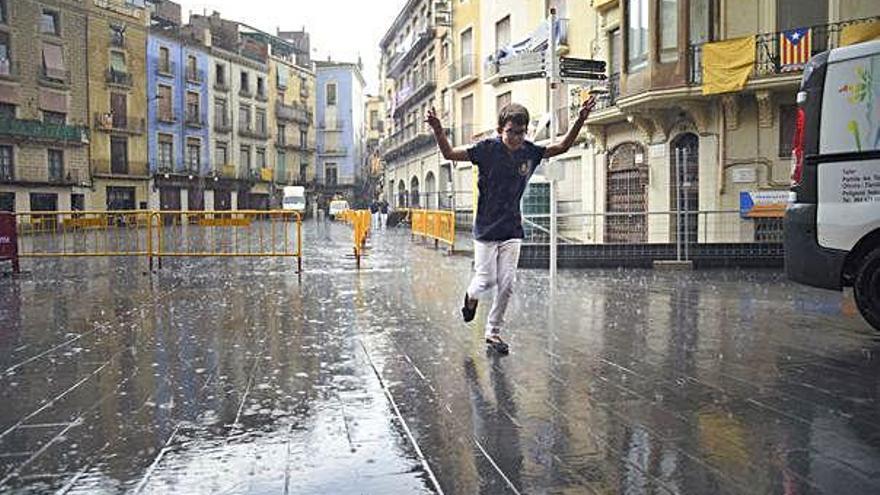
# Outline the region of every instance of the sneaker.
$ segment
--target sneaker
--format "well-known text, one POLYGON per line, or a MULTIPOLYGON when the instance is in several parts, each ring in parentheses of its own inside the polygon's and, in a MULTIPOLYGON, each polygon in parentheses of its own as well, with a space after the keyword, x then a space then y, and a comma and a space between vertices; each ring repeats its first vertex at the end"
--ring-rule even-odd
POLYGON ((493 335, 485 337, 485 341, 488 347, 498 353, 506 356, 509 352, 509 348, 508 344, 501 340, 500 336, 496 335, 493 335))
POLYGON ((477 300, 471 300, 468 298, 467 291, 464 296, 464 300, 461 312, 464 322, 469 322, 473 320, 475 316, 477 307, 477 300), (468 303, 472 301, 475 303, 471 308, 468 303))

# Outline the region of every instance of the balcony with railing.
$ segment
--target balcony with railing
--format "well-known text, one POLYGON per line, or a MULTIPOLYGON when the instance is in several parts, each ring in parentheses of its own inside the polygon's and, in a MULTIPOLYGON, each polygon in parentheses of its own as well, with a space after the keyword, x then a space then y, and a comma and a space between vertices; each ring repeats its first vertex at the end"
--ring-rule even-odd
POLYGON ((348 148, 344 145, 340 143, 326 142, 318 147, 318 154, 324 156, 346 156, 348 153, 348 148))
POLYGON ((278 101, 276 104, 276 120, 293 122, 307 125, 311 125, 313 116, 312 112, 307 109, 306 106, 298 103, 288 104, 290 105, 278 101))
POLYGON ((149 163, 146 161, 134 161, 123 156, 115 158, 111 157, 110 159, 104 158, 97 159, 92 157, 91 162, 94 176, 105 177, 136 178, 145 178, 149 177, 149 163))
MULTIPOLYGON (((410 124, 387 137, 380 144, 380 150, 383 160, 390 162, 409 155, 430 146, 434 146, 436 141, 432 132, 419 125, 410 124)), ((444 130, 447 136, 451 138, 454 133, 452 128, 445 128, 444 130)))
POLYGON ((89 171, 78 168, 66 169, 62 166, 47 165, 34 167, 23 167, 16 173, 14 166, 0 167, 0 183, 12 184, 29 185, 48 184, 58 186, 66 186, 75 185, 77 186, 88 185, 89 181, 89 171))
POLYGON ((266 128, 262 128, 262 129, 248 125, 240 125, 238 132, 239 136, 247 138, 264 140, 268 139, 268 132, 266 128))
MULTIPOLYGON (((755 62, 750 78, 768 78, 789 75, 803 71, 803 64, 786 64, 781 52, 781 41, 785 32, 755 34, 755 62)), ((875 22, 880 20, 880 16, 865 18, 812 26, 808 27, 810 39, 810 57, 821 52, 839 47, 842 31, 849 26, 869 22, 875 22)), ((702 70, 703 44, 689 46, 688 57, 689 61, 688 82, 693 85, 702 85, 702 70)))
POLYGON ((263 102, 267 102, 268 100, 268 94, 265 88, 261 89, 256 90, 255 99, 258 101, 263 102))
POLYGON ((607 91, 596 95, 596 104, 594 108, 596 112, 612 107, 616 104, 617 100, 620 96, 620 73, 610 74, 607 80, 607 91))
POLYGON ((429 95, 436 89, 436 81, 433 72, 423 77, 418 77, 409 85, 402 87, 395 96, 395 101, 393 115, 398 117, 412 102, 417 102, 429 95))
POLYGON ((157 119, 160 123, 164 123, 169 124, 177 122, 178 118, 177 110, 172 109, 159 109, 157 115, 157 119))
POLYGON ((249 86, 242 86, 239 90, 239 95, 240 97, 251 98, 253 97, 253 89, 249 86))
POLYGON ((160 59, 156 58, 154 61, 156 69, 156 74, 168 77, 173 76, 176 72, 176 63, 173 61, 162 62, 160 59))
POLYGON ((34 167, 22 168, 18 175, 15 171, 15 167, 11 165, 0 167, 0 183, 15 184, 31 184, 74 185, 78 186, 88 184, 89 180, 89 174, 87 170, 76 168, 65 169, 63 166, 54 167, 48 164, 42 167, 34 167))
POLYGON ((14 140, 33 141, 74 146, 88 144, 89 140, 88 128, 81 126, 52 124, 37 120, 9 119, 0 119, 0 136, 14 140))
POLYGON ((228 112, 214 114, 213 129, 216 132, 223 133, 227 133, 231 132, 232 128, 232 124, 231 119, 228 112))
POLYGON ((195 110, 187 110, 185 114, 185 125, 189 127, 196 128, 200 128, 204 126, 205 122, 203 117, 200 111, 197 109, 195 110))
POLYGON ((230 89, 229 82, 225 79, 219 79, 215 78, 213 86, 213 89, 218 92, 224 93, 228 93, 230 89))
POLYGON ((477 57, 474 55, 465 55, 460 58, 450 65, 448 85, 454 89, 457 89, 478 79, 477 72, 477 57))
POLYGON ((132 87, 133 81, 132 76, 129 72, 124 72, 112 69, 107 69, 105 76, 106 84, 128 88, 132 87))
POLYGON ((186 72, 186 79, 189 83, 200 84, 205 80, 205 72, 199 69, 195 69, 191 67, 187 67, 186 72))
POLYGON ((397 77, 404 72, 406 68, 410 66, 413 59, 417 57, 420 52, 429 46, 434 37, 434 30, 433 26, 425 24, 418 32, 410 35, 408 39, 404 41, 387 65, 388 70, 387 74, 391 77, 397 77))
POLYGON ((0 79, 17 80, 20 76, 20 67, 18 61, 12 61, 7 58, 0 58, 0 79))
POLYGON ((99 112, 94 114, 95 129, 99 131, 119 133, 138 134, 144 133, 146 128, 145 118, 131 118, 125 115, 120 115, 109 112, 103 113, 99 112))
POLYGON ((331 132, 342 131, 347 128, 347 121, 340 119, 327 119, 325 116, 325 120, 319 121, 317 127, 319 130, 331 132))

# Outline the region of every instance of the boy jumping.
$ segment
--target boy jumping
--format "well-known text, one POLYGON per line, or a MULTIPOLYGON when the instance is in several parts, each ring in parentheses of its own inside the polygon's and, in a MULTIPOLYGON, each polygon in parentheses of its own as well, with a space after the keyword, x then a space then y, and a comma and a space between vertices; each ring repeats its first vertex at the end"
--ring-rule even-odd
POLYGON ((542 160, 567 152, 574 142, 595 104, 595 99, 591 97, 581 105, 577 118, 561 143, 544 148, 525 139, 530 119, 528 109, 514 102, 503 107, 498 114, 497 136, 485 139, 468 147, 452 148, 433 107, 429 110, 425 121, 432 129, 443 158, 454 161, 470 161, 479 168, 477 211, 473 229, 475 250, 474 261, 475 273, 465 294, 461 312, 465 322, 470 322, 475 316, 478 300, 497 288, 485 330, 485 342, 498 352, 506 355, 509 346, 500 338, 505 312, 512 293, 523 235, 520 201, 531 176, 542 160))

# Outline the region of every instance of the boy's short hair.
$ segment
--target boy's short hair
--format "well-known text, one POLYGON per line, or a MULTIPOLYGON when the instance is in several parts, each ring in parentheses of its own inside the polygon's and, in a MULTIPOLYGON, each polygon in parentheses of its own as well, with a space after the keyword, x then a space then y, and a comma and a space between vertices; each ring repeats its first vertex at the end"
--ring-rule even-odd
POLYGON ((501 108, 498 115, 498 128, 504 128, 504 127, 508 121, 516 125, 523 126, 528 126, 530 122, 530 118, 528 110, 522 105, 515 103, 510 103, 501 108))

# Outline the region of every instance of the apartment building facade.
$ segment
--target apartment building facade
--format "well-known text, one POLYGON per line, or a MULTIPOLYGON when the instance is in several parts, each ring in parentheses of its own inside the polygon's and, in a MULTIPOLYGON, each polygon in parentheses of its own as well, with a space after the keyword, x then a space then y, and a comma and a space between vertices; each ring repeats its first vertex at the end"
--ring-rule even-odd
MULTIPOLYGON (((442 158, 435 144, 434 138, 424 121, 428 108, 441 108, 443 82, 447 80, 451 56, 448 42, 450 19, 442 14, 450 8, 447 3, 414 0, 407 2, 381 41, 381 76, 382 93, 386 98, 386 135, 380 150, 385 171, 384 196, 388 202, 399 207, 416 207, 435 208, 448 205, 452 199, 445 193, 451 189, 452 164, 442 158)), ((446 120, 447 132, 452 137, 452 121, 446 120)))
POLYGON ((274 91, 270 91, 270 108, 274 110, 275 123, 272 130, 275 155, 275 183, 281 185, 297 185, 306 186, 311 194, 314 188, 317 151, 315 122, 316 76, 312 70, 296 65, 294 56, 276 56, 270 57, 269 78, 273 83, 274 91))
POLYGON ((596 43, 601 49, 600 57, 608 60, 609 92, 588 122, 594 153, 594 167, 584 204, 593 204, 592 211, 607 213, 634 212, 645 214, 632 222, 599 227, 597 242, 662 243, 684 238, 694 242, 781 242, 781 221, 789 184, 791 141, 795 120, 795 99, 804 61, 785 54, 785 46, 804 34, 809 55, 840 45, 842 34, 852 25, 878 21, 880 6, 875 2, 824 0, 751 0, 736 3, 711 0, 671 1, 621 0, 592 2, 600 17, 596 43), (740 50, 721 48, 745 58, 749 81, 742 87, 719 92, 713 89, 713 73, 703 70, 705 48, 716 42, 740 43, 740 50), (744 210, 741 216, 711 212, 741 210, 758 196, 776 198, 756 216, 744 210), (682 214, 683 222, 663 213, 698 212, 682 214))
POLYGON ((218 169, 215 184, 215 202, 232 209, 268 209, 272 202, 274 172, 270 132, 272 117, 270 110, 269 48, 267 42, 244 34, 238 22, 224 19, 215 11, 210 16, 191 14, 188 29, 191 36, 197 39, 210 51, 212 72, 210 119, 217 120, 228 111, 230 128, 224 125, 221 132, 214 132, 212 140, 214 159, 225 163, 218 169))
MULTIPOLYGON (((558 174, 558 211, 593 216, 560 223, 561 231, 573 241, 588 243, 674 243, 678 238, 693 242, 778 242, 781 237, 781 219, 787 190, 796 93, 803 64, 784 58, 785 35, 809 36, 811 54, 843 44, 851 27, 878 22, 880 3, 856 0, 748 0, 740 3, 715 0, 594 0, 590 2, 465 0, 448 3, 452 12, 451 29, 439 33, 440 71, 447 71, 445 85, 432 99, 457 146, 494 134, 498 109, 510 101, 523 104, 530 110, 536 142, 547 144, 550 131, 536 128, 547 120, 551 90, 561 138, 584 96, 595 94, 600 101, 572 149, 552 163, 558 174), (527 39, 533 40, 552 7, 559 13, 557 56, 604 60, 607 66, 607 82, 563 84, 553 91, 545 79, 508 82, 498 76, 497 61, 503 48, 527 39), (704 81, 704 44, 744 38, 746 49, 726 51, 751 55, 751 69, 746 86, 726 91, 711 90, 704 81), (745 204, 769 200, 759 215, 747 212, 745 204), (627 218, 606 222, 608 214, 627 218)), ((407 3, 381 43, 383 93, 389 101, 384 152, 386 193, 397 206, 434 206, 413 201, 413 191, 425 192, 430 174, 450 180, 456 204, 439 206, 469 209, 476 179, 470 163, 452 163, 451 175, 441 168, 430 170, 423 163, 445 165, 442 160, 430 157, 434 140, 425 138, 425 157, 412 152, 403 157, 398 146, 417 131, 406 133, 424 103, 409 101, 410 73, 419 71, 420 54, 407 55, 406 26, 422 19, 417 1, 407 3)), ((427 51, 427 42, 415 49, 427 51)))
POLYGON ((0 210, 21 211, 84 209, 92 183, 89 171, 89 113, 87 86, 89 57, 86 40, 87 12, 79 1, 51 0, 39 3, 2 0, 0 4, 0 210))
POLYGON ((317 188, 325 198, 336 196, 344 197, 353 201, 363 155, 364 90, 365 84, 359 64, 329 61, 316 61, 317 96, 316 101, 317 136, 317 159, 316 178, 317 188))
POLYGON ((210 64, 209 54, 200 43, 189 40, 179 25, 167 27, 156 25, 151 30, 148 41, 147 58, 149 88, 147 98, 152 103, 149 107, 149 128, 150 172, 152 177, 151 206, 163 210, 196 210, 213 209, 213 194, 205 182, 214 176, 210 150, 211 125, 208 118, 209 96, 208 76, 210 64))
POLYGON ((91 129, 89 150, 93 184, 87 201, 89 209, 111 210, 145 208, 148 202, 150 174, 148 166, 147 121, 147 27, 150 15, 143 2, 128 2, 97 0, 88 2, 87 52, 89 121, 91 129))

